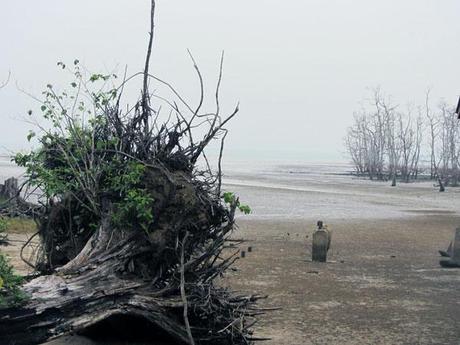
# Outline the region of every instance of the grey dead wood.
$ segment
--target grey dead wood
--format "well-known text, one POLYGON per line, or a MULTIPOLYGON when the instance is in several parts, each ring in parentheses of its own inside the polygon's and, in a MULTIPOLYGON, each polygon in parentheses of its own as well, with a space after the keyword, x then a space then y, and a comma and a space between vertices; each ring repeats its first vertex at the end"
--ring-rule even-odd
POLYGON ((457 228, 454 235, 454 238, 449 247, 445 256, 449 256, 448 257, 447 259, 443 259, 439 262, 442 267, 451 268, 460 268, 460 228, 457 228))
POLYGON ((24 285, 23 289, 29 296, 29 301, 19 308, 4 309, 0 311, 0 344, 9 345, 23 345, 37 344, 57 338, 63 335, 78 333, 103 320, 116 315, 127 315, 143 317, 151 323, 153 328, 166 332, 178 344, 189 344, 185 327, 172 316, 184 306, 179 298, 164 298, 161 293, 152 291, 150 282, 116 273, 125 271, 126 262, 149 249, 140 243, 140 233, 130 232, 114 234, 106 221, 101 226, 77 257, 66 265, 58 269, 56 274, 42 276, 32 280, 24 285), (107 247, 110 236, 114 245, 107 247))

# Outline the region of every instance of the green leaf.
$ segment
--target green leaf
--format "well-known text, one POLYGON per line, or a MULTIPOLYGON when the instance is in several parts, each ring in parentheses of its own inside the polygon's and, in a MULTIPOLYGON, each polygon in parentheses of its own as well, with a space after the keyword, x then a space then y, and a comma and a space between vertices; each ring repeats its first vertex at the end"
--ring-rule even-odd
POLYGON ((95 74, 91 75, 91 76, 89 80, 92 82, 94 82, 100 79, 103 76, 100 74, 95 74))
POLYGON ((235 197, 235 195, 231 192, 225 192, 223 195, 224 202, 227 203, 232 203, 234 201, 235 197))
POLYGON ((247 205, 241 205, 237 208, 239 208, 239 210, 245 214, 250 214, 251 212, 251 208, 247 205))
POLYGON ((30 143, 30 140, 37 134, 33 131, 29 131, 29 134, 27 135, 27 139, 30 143))

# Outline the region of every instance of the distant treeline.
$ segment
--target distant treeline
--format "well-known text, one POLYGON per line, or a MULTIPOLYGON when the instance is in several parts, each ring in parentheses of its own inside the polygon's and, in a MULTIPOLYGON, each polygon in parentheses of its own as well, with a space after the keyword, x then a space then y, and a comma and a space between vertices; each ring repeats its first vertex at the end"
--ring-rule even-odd
POLYGON ((426 95, 425 104, 421 106, 403 108, 394 104, 381 94, 380 90, 375 90, 370 108, 364 109, 360 112, 355 114, 353 125, 349 127, 345 139, 345 144, 357 174, 367 176, 371 179, 382 180, 392 180, 395 186, 397 179, 406 182, 418 179, 422 175, 439 181, 440 185, 457 185, 460 178, 459 164, 460 152, 460 124, 452 106, 441 101, 433 111, 429 105, 429 91, 426 95), (421 164, 422 159, 427 163, 421 164))

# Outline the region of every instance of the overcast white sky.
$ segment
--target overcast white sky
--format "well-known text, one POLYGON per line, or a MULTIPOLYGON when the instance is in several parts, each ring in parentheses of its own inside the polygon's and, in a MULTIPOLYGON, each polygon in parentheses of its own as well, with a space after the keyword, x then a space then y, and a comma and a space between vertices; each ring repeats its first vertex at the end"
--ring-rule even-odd
MULTIPOLYGON (((155 73, 171 81, 190 96, 197 85, 185 48, 192 50, 209 82, 214 84, 221 50, 225 48, 226 60, 222 95, 228 107, 239 99, 242 113, 231 123, 227 151, 230 157, 245 159, 298 159, 308 161, 343 160, 342 140, 347 126, 351 124, 353 112, 360 108, 360 102, 369 95, 367 88, 379 85, 399 103, 421 102, 428 87, 432 89, 433 99, 444 98, 454 105, 460 92, 460 0, 277 0, 158 0, 156 37, 152 68, 155 73)), ((56 67, 56 61, 71 61, 78 57, 90 71, 122 70, 128 64, 130 72, 138 72, 142 67, 147 40, 149 0, 91 0, 67 1, 59 0, 1 0, 0 17, 0 81, 6 79, 9 70, 12 75, 9 85, 0 91, 0 145, 5 149, 17 150, 26 147, 24 139, 29 127, 22 119, 29 108, 40 108, 16 88, 16 82, 31 93, 39 95, 44 85, 50 82, 57 86, 64 83, 62 73, 56 67)))

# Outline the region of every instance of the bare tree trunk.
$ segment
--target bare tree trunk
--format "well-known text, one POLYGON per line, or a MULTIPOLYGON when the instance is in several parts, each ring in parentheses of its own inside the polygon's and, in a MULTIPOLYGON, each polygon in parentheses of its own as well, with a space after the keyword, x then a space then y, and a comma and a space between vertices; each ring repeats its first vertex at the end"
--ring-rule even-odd
POLYGON ((445 190, 445 188, 441 178, 438 177, 439 188, 439 192, 444 192, 445 190))
POLYGON ((394 187, 396 186, 396 174, 393 174, 392 181, 392 182, 391 186, 394 187))

